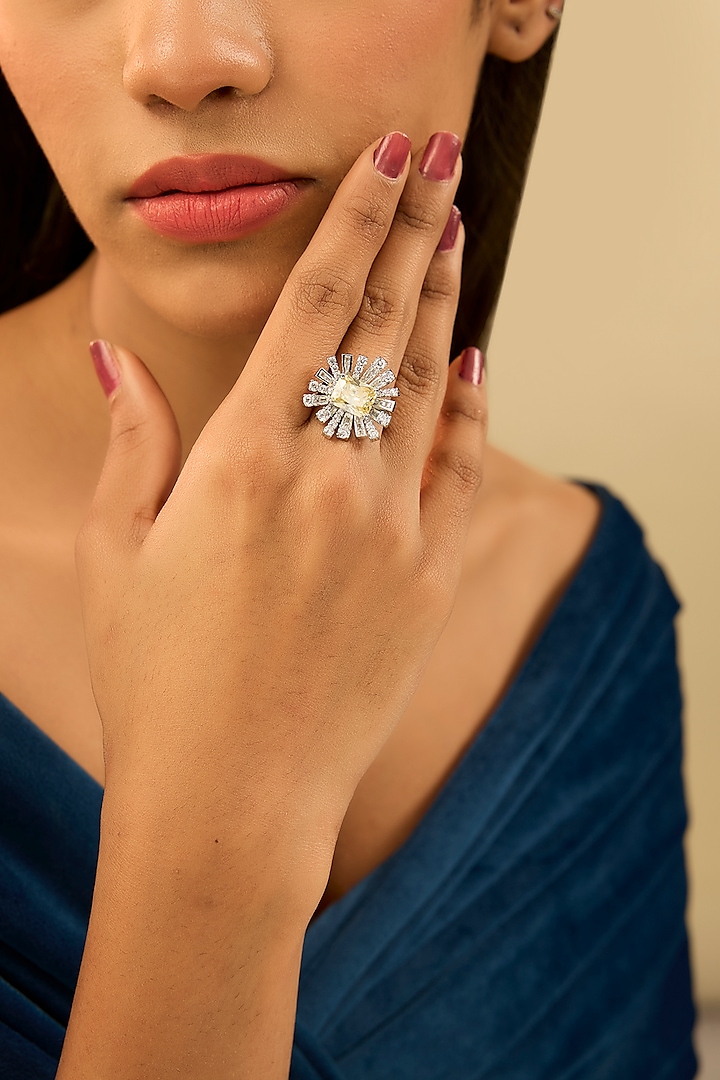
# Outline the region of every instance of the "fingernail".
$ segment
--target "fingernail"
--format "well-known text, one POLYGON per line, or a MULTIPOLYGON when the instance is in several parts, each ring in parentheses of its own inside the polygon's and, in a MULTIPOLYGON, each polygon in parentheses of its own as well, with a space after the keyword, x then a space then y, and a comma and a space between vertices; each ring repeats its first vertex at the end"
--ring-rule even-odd
POLYGON ((419 167, 420 174, 427 179, 437 181, 447 181, 454 175, 455 168, 461 149, 461 141, 456 135, 450 132, 438 132, 433 135, 429 141, 419 167))
POLYGON ((121 374, 111 346, 106 341, 96 340, 90 343, 89 349, 98 378, 108 399, 121 383, 121 374))
POLYGON ((446 225, 437 247, 437 251, 442 252, 448 252, 454 249, 457 238, 459 229, 462 218, 461 213, 457 206, 453 205, 446 225))
POLYGON ((376 170, 382 175, 390 179, 397 179, 404 169, 411 147, 411 140, 403 132, 394 132, 384 137, 376 149, 373 158, 376 170))
POLYGON ((462 352, 459 374, 461 378, 477 386, 482 382, 484 367, 484 357, 482 352, 477 347, 469 347, 462 352))

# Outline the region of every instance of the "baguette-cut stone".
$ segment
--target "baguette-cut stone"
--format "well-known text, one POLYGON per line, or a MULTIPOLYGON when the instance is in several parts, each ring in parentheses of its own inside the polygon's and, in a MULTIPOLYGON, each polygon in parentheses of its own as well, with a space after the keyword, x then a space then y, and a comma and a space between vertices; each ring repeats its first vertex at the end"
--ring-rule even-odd
POLYGON ((330 395, 331 403, 343 409, 354 416, 365 416, 369 414, 374 405, 377 394, 373 388, 360 384, 351 375, 345 375, 338 379, 332 389, 330 395))
POLYGON ((377 357, 375 361, 370 366, 365 373, 365 379, 369 382, 381 371, 387 367, 387 361, 382 357, 377 357))
POLYGON ((354 419, 353 415, 348 412, 346 412, 343 416, 342 420, 337 430, 337 437, 340 439, 349 439, 351 432, 354 419))
POLYGON ((334 434, 343 417, 343 413, 338 408, 323 429, 323 434, 331 438, 334 434))
POLYGON ((372 388, 376 390, 381 390, 394 380, 395 376, 393 372, 388 370, 368 381, 372 388))
POLYGON ((359 380, 368 362, 368 358, 360 353, 357 357, 355 366, 352 373, 354 379, 359 380))

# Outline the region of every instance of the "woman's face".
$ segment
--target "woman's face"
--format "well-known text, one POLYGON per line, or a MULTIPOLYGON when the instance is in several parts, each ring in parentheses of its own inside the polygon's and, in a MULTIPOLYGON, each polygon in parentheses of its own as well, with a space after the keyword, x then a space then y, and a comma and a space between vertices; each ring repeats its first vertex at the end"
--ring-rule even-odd
MULTIPOLYGON (((362 148, 389 131, 405 130, 417 150, 435 130, 449 129, 465 136, 488 35, 486 16, 475 17, 471 0, 213 0, 0 0, 0 65, 76 213, 105 262, 143 304, 181 331, 218 338, 262 327, 292 267, 313 234, 340 181, 362 148), (210 195, 156 195, 150 202, 128 198, 134 183, 154 164, 180 157, 218 154, 245 155, 269 165, 269 186, 239 194, 236 202, 212 203, 210 195)), ((177 191, 182 185, 176 162, 158 186, 177 191)), ((189 186, 202 186, 192 168, 189 186)), ((258 166, 248 163, 243 184, 258 166)))

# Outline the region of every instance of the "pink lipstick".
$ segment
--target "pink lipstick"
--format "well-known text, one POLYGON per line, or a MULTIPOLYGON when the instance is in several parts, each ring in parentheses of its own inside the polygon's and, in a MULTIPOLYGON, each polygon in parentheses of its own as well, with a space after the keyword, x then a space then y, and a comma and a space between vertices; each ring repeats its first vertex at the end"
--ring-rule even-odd
POLYGON ((309 179, 295 177, 279 167, 254 158, 237 155, 216 154, 173 158, 155 165, 134 182, 127 195, 128 202, 149 228, 167 237, 193 243, 210 243, 237 240, 260 228, 295 202, 310 183, 309 179))

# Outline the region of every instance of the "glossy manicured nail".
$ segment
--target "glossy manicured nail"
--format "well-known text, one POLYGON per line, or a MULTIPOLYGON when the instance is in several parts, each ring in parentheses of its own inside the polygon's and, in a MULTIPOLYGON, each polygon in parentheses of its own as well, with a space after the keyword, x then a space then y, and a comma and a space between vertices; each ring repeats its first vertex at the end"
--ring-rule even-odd
POLYGON ((437 181, 445 181, 452 178, 461 148, 461 141, 456 135, 450 132, 438 132, 433 135, 429 141, 419 167, 420 174, 427 179, 437 181))
POLYGON ((373 158, 376 170, 382 175, 390 179, 397 179, 403 170, 411 149, 411 141, 403 132, 394 132, 384 137, 376 149, 373 158))
POLYGON ((455 246, 462 217, 460 211, 457 206, 453 205, 446 225, 437 247, 437 252, 450 252, 455 246))
POLYGON ((462 352, 459 374, 461 378, 477 386, 482 382, 484 367, 484 357, 482 352, 477 347, 469 347, 462 352))
POLYGON ((91 355, 98 378, 107 397, 109 397, 120 384, 121 380, 120 370, 111 347, 105 340, 94 340, 89 347, 91 355))

